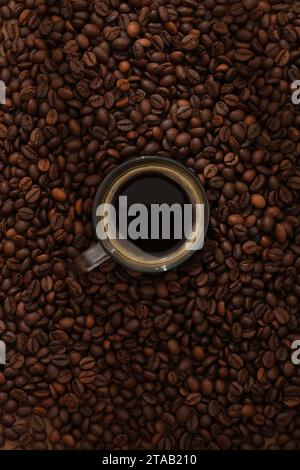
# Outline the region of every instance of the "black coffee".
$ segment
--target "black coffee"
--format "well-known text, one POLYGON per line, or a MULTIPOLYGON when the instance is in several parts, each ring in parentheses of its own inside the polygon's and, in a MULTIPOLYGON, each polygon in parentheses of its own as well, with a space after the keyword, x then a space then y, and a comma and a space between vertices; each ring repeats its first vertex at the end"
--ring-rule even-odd
MULTIPOLYGON (((129 180, 119 192, 116 196, 113 202, 116 208, 117 220, 119 215, 119 196, 127 196, 127 203, 128 207, 137 203, 142 204, 148 208, 148 220, 149 238, 151 235, 151 205, 156 204, 166 204, 170 206, 177 204, 181 205, 183 215, 183 205, 189 203, 189 199, 187 194, 183 188, 179 186, 176 182, 167 177, 149 173, 129 180)), ((174 212, 170 211, 170 235, 168 239, 163 239, 162 228, 163 225, 162 214, 160 214, 159 227, 159 239, 145 239, 139 238, 134 240, 128 237, 135 245, 144 251, 151 253, 164 253, 179 247, 183 243, 183 239, 175 239, 175 220, 174 212)), ((136 217, 128 216, 128 225, 136 217)), ((181 227, 182 233, 184 233, 183 220, 182 216, 182 223, 181 227)), ((117 224, 117 230, 119 230, 118 222, 117 224)))

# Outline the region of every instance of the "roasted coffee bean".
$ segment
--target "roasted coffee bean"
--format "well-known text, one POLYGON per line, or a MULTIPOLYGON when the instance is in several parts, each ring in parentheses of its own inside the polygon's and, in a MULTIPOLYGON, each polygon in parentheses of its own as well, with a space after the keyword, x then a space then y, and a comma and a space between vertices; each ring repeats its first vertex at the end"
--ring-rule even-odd
POLYGON ((290 316, 288 312, 285 308, 280 307, 276 307, 274 310, 274 314, 276 319, 280 324, 284 324, 288 323, 290 316))
POLYGON ((35 204, 40 198, 41 194, 41 190, 39 187, 39 186, 34 185, 26 193, 25 196, 25 200, 30 204, 35 204))

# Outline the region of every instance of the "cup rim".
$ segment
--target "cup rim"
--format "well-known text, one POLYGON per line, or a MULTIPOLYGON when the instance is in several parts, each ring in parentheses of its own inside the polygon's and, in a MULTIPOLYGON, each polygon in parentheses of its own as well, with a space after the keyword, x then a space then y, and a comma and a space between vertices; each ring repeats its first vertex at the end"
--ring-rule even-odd
POLYGON ((92 209, 92 220, 93 230, 97 241, 103 249, 112 259, 126 268, 135 271, 146 273, 157 273, 166 271, 174 268, 182 264, 190 258, 194 253, 194 251, 187 251, 185 255, 181 259, 168 264, 156 267, 135 267, 121 260, 115 252, 107 250, 102 241, 97 238, 96 233, 96 211, 102 196, 111 183, 124 168, 129 168, 138 164, 142 165, 147 162, 159 162, 179 168, 188 174, 189 178, 192 178, 199 188, 204 201, 204 236, 206 234, 209 222, 209 215, 210 213, 209 204, 205 190, 202 184, 190 168, 184 165, 180 162, 171 158, 147 155, 146 156, 132 157, 118 165, 104 177, 95 194, 92 209))

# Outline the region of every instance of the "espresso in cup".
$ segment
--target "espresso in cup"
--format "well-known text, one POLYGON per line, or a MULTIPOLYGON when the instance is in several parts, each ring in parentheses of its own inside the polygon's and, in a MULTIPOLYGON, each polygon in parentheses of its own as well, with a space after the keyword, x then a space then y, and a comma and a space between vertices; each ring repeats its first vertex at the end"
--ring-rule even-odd
MULTIPOLYGON (((121 229, 119 222, 119 218, 122 207, 121 204, 122 198, 126 198, 127 206, 131 207, 138 203, 147 208, 147 216, 145 221, 145 225, 141 227, 141 236, 137 238, 131 237, 131 232, 127 230, 128 238, 133 246, 134 250, 139 249, 147 253, 157 254, 157 256, 164 256, 176 249, 183 243, 182 237, 176 237, 175 228, 175 214, 171 210, 168 222, 170 226, 169 235, 164 237, 163 228, 164 221, 163 218, 163 211, 160 211, 159 216, 157 235, 155 238, 151 236, 154 221, 150 214, 154 214, 153 206, 165 204, 171 207, 178 205, 183 212, 184 205, 189 203, 189 198, 187 192, 175 181, 171 179, 166 175, 162 175, 157 172, 146 172, 143 174, 134 176, 129 178, 128 182, 117 192, 113 203, 116 210, 116 223, 118 234, 121 229)), ((135 215, 128 215, 128 226, 135 220, 135 215)), ((183 232, 183 217, 178 228, 183 232)))
POLYGON ((176 266, 188 259, 194 251, 202 248, 208 223, 208 202, 203 188, 196 176, 188 169, 174 160, 157 157, 139 157, 120 165, 105 178, 96 194, 93 209, 93 223, 96 237, 99 241, 77 258, 76 264, 83 271, 88 272, 110 257, 129 268, 143 272, 154 272, 166 270, 176 266))

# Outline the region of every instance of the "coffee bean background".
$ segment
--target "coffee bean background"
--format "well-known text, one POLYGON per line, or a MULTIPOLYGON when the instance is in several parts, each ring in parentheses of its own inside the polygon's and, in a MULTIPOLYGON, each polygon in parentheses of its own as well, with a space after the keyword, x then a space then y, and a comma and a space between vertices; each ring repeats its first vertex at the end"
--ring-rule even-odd
POLYGON ((0 109, 0 336, 7 345, 7 364, 0 369, 0 446, 27 449, 300 449, 300 368, 291 363, 291 343, 300 336, 299 303, 300 292, 299 165, 300 108, 291 104, 291 82, 300 78, 300 1, 267 0, 119 0, 85 1, 30 0, 11 2, 0 0, 0 40, 3 51, 0 55, 0 78, 7 84, 7 102, 0 109), (110 262, 85 277, 73 269, 73 260, 92 242, 91 209, 93 197, 104 176, 125 159, 149 154, 178 159, 192 169, 206 187, 211 210, 210 227, 204 248, 182 267, 158 276, 130 272, 110 262))

